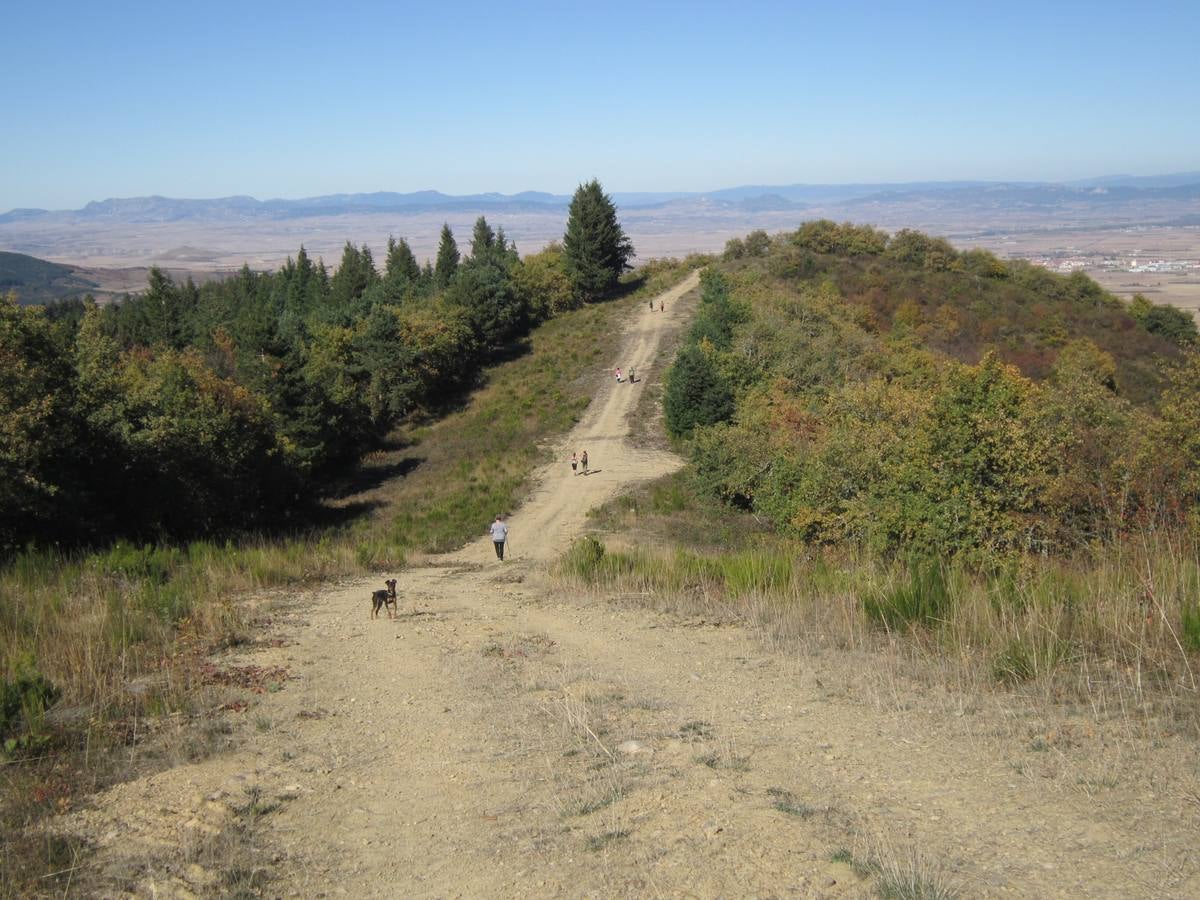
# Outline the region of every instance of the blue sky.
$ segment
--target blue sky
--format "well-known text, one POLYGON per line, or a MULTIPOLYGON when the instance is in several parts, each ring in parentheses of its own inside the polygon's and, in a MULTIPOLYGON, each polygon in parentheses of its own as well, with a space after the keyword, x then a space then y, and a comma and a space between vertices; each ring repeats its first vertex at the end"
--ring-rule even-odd
POLYGON ((317 3, 244 0, 238 3, 13 3, 5 10, 0 99, 0 211, 15 207, 68 208, 96 199, 136 195, 298 197, 338 192, 437 189, 449 193, 533 190, 568 192, 582 180, 598 176, 608 190, 703 190, 740 184, 955 179, 1069 179, 1116 173, 1152 174, 1200 169, 1200 2, 1092 3, 849 2, 631 3, 317 3))

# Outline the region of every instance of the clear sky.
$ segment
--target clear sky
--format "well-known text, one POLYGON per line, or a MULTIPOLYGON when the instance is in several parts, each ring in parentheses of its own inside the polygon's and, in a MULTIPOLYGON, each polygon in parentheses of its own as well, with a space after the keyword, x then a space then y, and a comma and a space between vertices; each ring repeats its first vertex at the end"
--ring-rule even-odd
POLYGON ((436 189, 449 193, 534 190, 568 193, 582 180, 598 176, 607 190, 705 190, 750 183, 992 179, 1063 180, 1115 173, 1153 174, 1200 169, 1200 2, 857 2, 495 2, 422 3, 386 2, 91 2, 16 2, 6 5, 0 67, 0 211, 15 207, 70 208, 94 199, 140 195, 298 197, 339 192, 436 189))

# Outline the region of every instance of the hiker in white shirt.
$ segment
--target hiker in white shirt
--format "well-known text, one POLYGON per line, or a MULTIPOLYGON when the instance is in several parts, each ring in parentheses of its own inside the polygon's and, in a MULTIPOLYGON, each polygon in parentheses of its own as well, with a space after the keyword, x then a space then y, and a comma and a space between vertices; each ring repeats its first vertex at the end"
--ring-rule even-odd
POLYGON ((503 561, 506 541, 509 528, 503 520, 503 515, 497 515, 495 521, 490 525, 490 530, 495 549, 496 555, 499 560, 503 561))

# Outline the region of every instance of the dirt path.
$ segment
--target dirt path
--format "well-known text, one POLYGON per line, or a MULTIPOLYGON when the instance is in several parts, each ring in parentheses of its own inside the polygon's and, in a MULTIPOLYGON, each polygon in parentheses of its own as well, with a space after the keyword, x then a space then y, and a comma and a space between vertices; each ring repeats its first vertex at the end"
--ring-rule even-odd
MULTIPOLYGON (((1194 750, 1165 734, 1125 755, 1080 719, 1048 727, 1016 711, 967 705, 946 692, 924 697, 871 674, 869 657, 793 657, 768 652, 746 631, 589 600, 554 587, 545 567, 584 528, 587 509, 628 485, 679 465, 671 455, 629 447, 626 420, 641 387, 609 380, 512 522, 513 560, 499 564, 486 536, 463 550, 400 573, 400 617, 370 621, 367 598, 374 583, 349 583, 288 601, 271 630, 288 644, 229 661, 291 667, 292 678, 240 717, 240 749, 115 788, 75 821, 96 840, 114 877, 123 870, 147 897, 229 892, 219 848, 233 821, 252 821, 258 858, 273 874, 269 895, 377 897, 672 896, 873 897, 882 877, 909 878, 926 889, 949 885, 965 896, 1078 897, 1200 897, 1194 842, 1200 806, 1194 750), (572 477, 566 457, 586 447, 595 473, 572 477)), ((650 382, 660 331, 688 309, 678 301, 691 282, 666 295, 667 312, 640 311, 618 363, 650 382)))
MULTIPOLYGON (((664 373, 652 370, 663 334, 688 315, 693 304, 679 301, 699 285, 699 274, 693 273, 681 283, 654 300, 653 307, 639 307, 627 333, 619 359, 610 362, 609 374, 619 365, 626 380, 618 385, 614 374, 606 380, 579 423, 555 451, 555 461, 538 474, 536 490, 511 521, 511 561, 548 561, 557 557, 583 529, 587 511, 631 485, 668 474, 682 464, 674 454, 635 448, 629 444, 627 419, 646 385, 664 373), (572 452, 585 452, 589 454, 590 474, 572 476, 568 460, 572 452), (628 382, 629 372, 636 371, 637 383, 628 382)), ((488 537, 444 559, 478 562, 488 556, 480 550, 491 550, 488 537)))

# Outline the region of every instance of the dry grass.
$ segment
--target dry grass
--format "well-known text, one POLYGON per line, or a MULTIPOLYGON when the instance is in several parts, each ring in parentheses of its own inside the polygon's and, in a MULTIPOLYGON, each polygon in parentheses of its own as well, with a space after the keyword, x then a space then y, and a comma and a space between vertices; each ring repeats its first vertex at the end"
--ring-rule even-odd
POLYGON ((899 848, 885 838, 860 838, 857 842, 860 846, 854 850, 842 848, 832 853, 831 860, 848 866, 858 878, 874 881, 875 893, 884 900, 953 900, 961 894, 936 862, 930 860, 916 847, 899 848))
MULTIPOLYGON (((1200 647, 1194 619, 1200 580, 1200 546, 1158 533, 1069 559, 1025 558, 987 575, 952 563, 917 566, 846 550, 816 550, 766 537, 742 538, 745 549, 704 552, 672 547, 652 538, 629 548, 630 532, 622 531, 623 550, 610 550, 594 537, 577 542, 558 568, 562 582, 629 603, 716 621, 736 620, 750 625, 775 649, 816 653, 831 649, 885 654, 904 661, 907 676, 950 684, 968 693, 1009 691, 1087 705, 1098 718, 1149 718, 1194 735, 1200 734, 1200 695, 1197 682, 1200 647)), ((619 500, 597 520, 603 523, 623 514, 619 500)))

